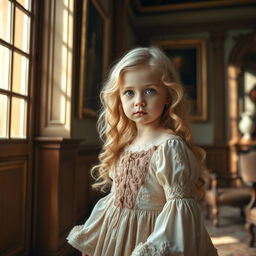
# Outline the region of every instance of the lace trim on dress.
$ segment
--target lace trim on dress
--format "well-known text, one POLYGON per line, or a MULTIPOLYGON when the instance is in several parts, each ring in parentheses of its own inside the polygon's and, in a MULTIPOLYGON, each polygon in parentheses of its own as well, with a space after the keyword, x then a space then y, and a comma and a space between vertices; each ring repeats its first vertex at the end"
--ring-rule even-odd
POLYGON ((116 171, 114 179, 116 185, 115 206, 122 208, 127 208, 132 209, 134 206, 138 192, 145 179, 148 169, 149 164, 153 153, 157 147, 155 146, 147 150, 139 152, 133 152, 125 151, 121 154, 119 159, 116 165, 116 171))
MULTIPOLYGON (((85 241, 86 242, 88 238, 88 233, 86 233, 87 229, 84 229, 84 225, 78 225, 80 226, 76 226, 72 229, 67 238, 68 242, 73 246, 81 251, 84 251, 85 253, 85 249, 83 245, 85 241)), ((86 252, 92 254, 93 250, 90 244, 86 244, 86 246, 85 246, 87 250, 86 252)))
MULTIPOLYGON (((170 255, 171 249, 171 243, 166 241, 167 242, 162 242, 159 247, 157 247, 152 243, 141 243, 136 247, 131 256, 165 256, 170 255)), ((175 253, 171 255, 182 255, 180 254, 175 253)))
POLYGON ((178 199, 189 198, 193 198, 191 191, 192 190, 184 185, 182 185, 178 183, 171 186, 167 185, 167 184, 163 186, 165 192, 166 200, 178 199))
POLYGON ((125 148, 125 151, 134 152, 138 152, 147 151, 153 147, 157 147, 164 143, 165 142, 169 141, 171 139, 180 140, 181 138, 173 133, 168 133, 166 137, 152 143, 139 145, 128 144, 125 148))

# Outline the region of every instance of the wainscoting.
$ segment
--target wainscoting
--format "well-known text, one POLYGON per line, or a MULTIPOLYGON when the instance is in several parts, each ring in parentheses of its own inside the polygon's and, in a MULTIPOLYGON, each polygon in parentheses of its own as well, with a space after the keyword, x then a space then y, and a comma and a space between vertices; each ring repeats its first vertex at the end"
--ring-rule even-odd
POLYGON ((2 148, 0 156, 0 256, 67 256, 76 255, 75 250, 66 242, 66 238, 70 230, 77 224, 82 223, 89 214, 93 205, 98 199, 100 195, 92 191, 91 187, 90 168, 96 163, 99 150, 98 146, 80 146, 80 140, 59 138, 50 138, 40 137, 35 140, 34 150, 24 146, 20 145, 21 148, 15 147, 10 151, 7 146, 2 148), (34 156, 34 165, 31 159, 32 153, 34 156))
POLYGON ((80 146, 80 140, 66 139, 57 139, 41 138, 37 140, 36 153, 37 172, 35 179, 35 193, 34 232, 34 246, 33 251, 38 253, 36 255, 52 256, 53 255, 71 255, 75 251, 66 243, 66 237, 73 226, 84 221, 85 216, 87 216, 90 208, 91 202, 96 195, 90 188, 90 167, 97 162, 97 156, 99 151, 97 147, 80 146))

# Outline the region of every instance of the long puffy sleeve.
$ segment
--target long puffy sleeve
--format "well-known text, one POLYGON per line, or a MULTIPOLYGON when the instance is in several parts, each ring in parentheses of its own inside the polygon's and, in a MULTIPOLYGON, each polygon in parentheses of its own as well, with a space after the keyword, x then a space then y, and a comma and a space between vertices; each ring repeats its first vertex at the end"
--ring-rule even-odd
POLYGON ((157 218, 153 231, 145 243, 140 243, 133 252, 131 256, 160 256, 164 255, 187 256, 215 256, 217 253, 205 228, 197 201, 193 195, 193 190, 198 177, 198 167, 196 159, 191 151, 181 139, 171 139, 159 147, 155 153, 155 159, 153 168, 155 168, 155 176, 158 182, 162 187, 164 191, 166 199, 166 203, 157 218))
POLYGON ((112 193, 111 193, 99 200, 95 206, 90 216, 87 220, 84 225, 75 226, 71 231, 68 236, 67 239, 68 243, 72 245, 73 247, 82 252, 91 255, 93 255, 98 240, 100 229, 104 222, 104 218, 107 210, 112 203, 113 199, 113 197, 112 193))

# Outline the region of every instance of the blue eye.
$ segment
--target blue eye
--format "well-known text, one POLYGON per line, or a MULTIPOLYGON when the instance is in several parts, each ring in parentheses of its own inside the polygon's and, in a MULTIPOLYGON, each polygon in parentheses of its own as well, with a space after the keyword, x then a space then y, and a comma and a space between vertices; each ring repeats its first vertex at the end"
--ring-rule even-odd
POLYGON ((152 88, 147 88, 149 89, 146 89, 145 93, 149 95, 155 94, 156 92, 156 90, 152 88))
POLYGON ((131 90, 126 90, 124 93, 124 95, 129 96, 127 97, 131 97, 134 96, 134 92, 131 90))

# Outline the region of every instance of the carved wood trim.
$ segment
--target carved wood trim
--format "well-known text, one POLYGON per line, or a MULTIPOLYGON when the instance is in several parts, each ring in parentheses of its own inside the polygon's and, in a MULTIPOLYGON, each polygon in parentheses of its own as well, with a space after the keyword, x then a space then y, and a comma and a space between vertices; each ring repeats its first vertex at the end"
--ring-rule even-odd
POLYGON ((178 24, 169 24, 153 25, 150 22, 149 26, 144 26, 134 25, 134 31, 138 40, 138 42, 142 42, 146 39, 152 37, 152 35, 156 36, 160 36, 168 34, 172 35, 175 34, 179 35, 179 34, 207 32, 210 31, 217 31, 221 28, 222 31, 236 29, 254 29, 256 25, 256 22, 254 18, 249 18, 241 20, 240 19, 225 21, 224 23, 223 21, 203 22, 186 23, 178 24))
POLYGON ((237 105, 238 99, 238 78, 246 64, 244 58, 249 51, 255 47, 256 37, 256 31, 246 35, 242 35, 235 38, 236 43, 231 52, 228 62, 228 72, 229 106, 229 119, 230 127, 229 125, 230 135, 229 139, 230 153, 230 168, 232 173, 237 173, 238 171, 237 163, 238 159, 237 154, 237 146, 244 143, 241 140, 241 136, 238 130, 238 122, 239 118, 238 113, 238 103, 237 105))
POLYGON ((69 137, 71 132, 70 130, 71 114, 72 80, 72 58, 73 54, 71 49, 73 45, 73 12, 74 0, 62 1, 52 0, 54 1, 44 0, 43 35, 43 39, 44 43, 42 49, 41 94, 40 117, 40 134, 46 136, 60 136, 69 137))
POLYGON ((225 75, 224 66, 224 49, 225 31, 213 31, 211 34, 212 43, 213 47, 213 73, 216 74, 213 78, 214 98, 219 100, 214 102, 214 116, 213 114, 214 120, 214 144, 220 144, 225 142, 225 94, 224 73, 225 75))

